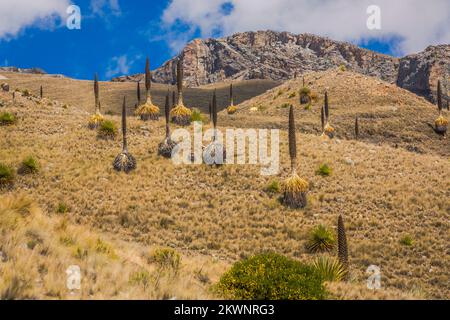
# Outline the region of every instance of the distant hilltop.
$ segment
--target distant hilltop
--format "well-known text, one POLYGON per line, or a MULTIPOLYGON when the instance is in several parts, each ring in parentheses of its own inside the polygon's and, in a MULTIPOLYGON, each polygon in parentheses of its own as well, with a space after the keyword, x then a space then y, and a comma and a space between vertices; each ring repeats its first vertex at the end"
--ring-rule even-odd
POLYGON ((43 69, 37 68, 20 68, 12 66, 7 66, 9 67, 0 67, 0 72, 14 72, 18 73, 37 74, 47 74, 43 69))

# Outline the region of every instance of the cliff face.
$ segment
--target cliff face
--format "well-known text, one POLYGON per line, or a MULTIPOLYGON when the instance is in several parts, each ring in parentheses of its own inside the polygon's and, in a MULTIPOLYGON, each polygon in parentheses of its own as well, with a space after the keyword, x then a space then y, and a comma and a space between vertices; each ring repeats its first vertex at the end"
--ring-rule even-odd
MULTIPOLYGON (((289 80, 298 75, 312 71, 323 71, 344 65, 348 70, 379 78, 390 83, 395 83, 399 86, 434 101, 436 92, 437 80, 441 79, 445 94, 450 90, 450 45, 431 46, 423 52, 400 59, 363 49, 349 43, 334 41, 330 39, 309 34, 303 34, 297 35, 286 32, 261 31, 240 33, 221 39, 194 40, 185 47, 180 55, 168 61, 152 73, 153 81, 159 83, 176 84, 176 63, 182 54, 184 57, 185 85, 189 87, 195 87, 213 83, 254 79, 267 79, 279 81, 289 80)), ((143 75, 117 77, 114 81, 143 81, 143 75)))
MULTIPOLYGON (((192 87, 231 80, 268 79, 279 81, 290 79, 297 75, 310 71, 320 71, 345 65, 347 69, 377 77, 392 83, 396 82, 399 59, 363 49, 348 43, 334 41, 329 39, 309 34, 296 35, 285 32, 260 31, 262 32, 253 32, 239 33, 229 37, 219 39, 195 40, 188 44, 182 52, 184 59, 185 85, 192 87)), ((153 72, 153 82, 175 84, 175 72, 178 55, 153 72)), ((142 79, 142 75, 118 77, 112 81, 136 81, 142 79)))
POLYGON ((448 96, 448 92, 450 88, 450 45, 440 45, 438 46, 430 46, 424 51, 420 53, 407 56, 400 60, 400 64, 397 82, 397 85, 403 88, 425 97, 431 101, 436 102, 437 82, 441 80, 444 95, 448 96))

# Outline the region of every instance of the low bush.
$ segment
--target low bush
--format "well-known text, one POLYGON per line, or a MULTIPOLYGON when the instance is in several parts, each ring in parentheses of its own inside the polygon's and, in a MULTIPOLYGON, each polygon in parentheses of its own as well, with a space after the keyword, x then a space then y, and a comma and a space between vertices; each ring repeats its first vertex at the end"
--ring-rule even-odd
POLYGON ((35 159, 31 156, 28 157, 22 161, 21 165, 18 170, 18 173, 23 175, 27 174, 31 174, 36 173, 39 171, 39 166, 37 160, 35 159))
POLYGON ((156 264, 159 271, 165 271, 163 270, 171 271, 175 274, 177 274, 180 268, 181 263, 181 259, 180 254, 173 249, 169 248, 160 248, 155 250, 151 253, 149 258, 149 262, 156 264))
POLYGON ((321 276, 311 266, 303 264, 298 261, 273 253, 267 253, 254 256, 234 264, 232 268, 222 276, 219 282, 216 286, 218 292, 228 298, 234 299, 253 300, 317 300, 326 298, 326 293, 321 276))
POLYGON ((201 111, 195 108, 192 111, 191 117, 191 121, 194 122, 199 122, 206 123, 207 121, 204 116, 201 112, 201 111))
POLYGON ((405 246, 412 246, 414 244, 414 240, 413 240, 412 236, 408 235, 403 236, 400 240, 400 244, 404 245, 405 246))
POLYGON ((5 187, 11 186, 14 182, 14 180, 15 178, 13 169, 9 166, 5 164, 0 163, 0 188, 5 187))
POLYGON ((281 189, 280 187, 280 183, 276 180, 272 180, 266 188, 266 192, 273 193, 279 193, 281 189))
POLYGON ((326 164, 322 164, 316 172, 316 174, 325 177, 330 176, 332 174, 332 170, 331 167, 326 164))
POLYGON ((8 112, 4 112, 0 114, 0 125, 7 126, 15 124, 17 120, 14 114, 8 112))
POLYGON ((98 137, 102 139, 115 139, 116 136, 118 131, 117 127, 115 123, 109 120, 105 120, 100 123, 100 124, 98 128, 98 137))

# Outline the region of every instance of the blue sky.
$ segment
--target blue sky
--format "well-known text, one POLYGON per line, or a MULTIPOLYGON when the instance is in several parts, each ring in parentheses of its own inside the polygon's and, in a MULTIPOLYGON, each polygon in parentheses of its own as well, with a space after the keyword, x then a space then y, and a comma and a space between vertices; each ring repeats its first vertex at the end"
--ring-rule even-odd
MULTIPOLYGON (((352 0, 335 0, 332 7, 330 0, 325 0, 308 9, 308 17, 316 15, 316 21, 322 21, 314 24, 299 17, 306 11, 294 4, 303 3, 306 7, 311 1, 304 0, 267 0, 256 7, 248 7, 254 0, 163 0, 141 1, 107 0, 35 0, 40 5, 30 9, 26 0, 2 0, 0 7, 0 66, 39 67, 50 73, 59 73, 79 79, 91 79, 94 72, 98 72, 101 79, 105 80, 115 76, 142 72, 146 56, 150 57, 152 70, 169 59, 187 42, 194 38, 227 35, 239 31, 261 30, 270 29, 299 33, 306 32, 329 36, 337 40, 346 40, 383 53, 399 55, 421 50, 430 44, 448 41, 450 14, 436 15, 450 4, 448 0, 436 0, 436 9, 430 3, 419 12, 427 22, 426 28, 422 25, 419 33, 415 31, 412 23, 416 16, 408 17, 407 7, 390 5, 388 0, 380 0, 384 15, 383 31, 369 34, 365 27, 365 7, 358 8, 352 0), (81 30, 70 30, 65 27, 66 14, 63 5, 72 3, 81 7, 82 19, 81 30), (348 16, 337 16, 336 5, 340 4, 348 16), (431 15, 438 21, 434 24, 428 22, 431 15), (299 20, 290 18, 290 14, 298 14, 299 20), (52 9, 57 4, 62 8, 52 9), (398 16, 395 10, 403 15, 398 16)), ((419 4, 424 1, 410 0, 419 4)))

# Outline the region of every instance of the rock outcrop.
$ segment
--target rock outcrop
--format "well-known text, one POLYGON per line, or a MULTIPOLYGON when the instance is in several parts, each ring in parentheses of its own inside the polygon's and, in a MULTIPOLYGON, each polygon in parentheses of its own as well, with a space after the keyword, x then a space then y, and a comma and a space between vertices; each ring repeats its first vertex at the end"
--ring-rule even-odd
POLYGON ((0 67, 0 72, 14 72, 19 73, 38 74, 45 74, 47 73, 43 70, 39 68, 27 68, 29 69, 24 68, 20 68, 12 66, 8 66, 10 67, 0 67))
MULTIPOLYGON (((194 40, 185 47, 180 55, 184 56, 185 85, 191 87, 232 80, 269 79, 278 81, 291 79, 298 75, 311 71, 323 71, 343 65, 348 69, 365 74, 379 77, 381 79, 392 83, 396 83, 399 59, 363 49, 349 43, 334 41, 330 39, 309 34, 296 35, 287 32, 260 31, 240 33, 221 39, 194 40)), ((170 60, 152 73, 153 82, 174 84, 176 80, 175 73, 178 56, 170 60)), ((142 75, 118 77, 112 81, 142 81, 142 75)))
POLYGON ((401 59, 400 64, 397 82, 397 85, 401 87, 424 97, 431 101, 435 102, 436 100, 437 84, 438 80, 441 80, 443 92, 446 97, 449 95, 450 85, 450 45, 441 45, 437 46, 430 46, 425 51, 415 54, 407 56, 401 59))

